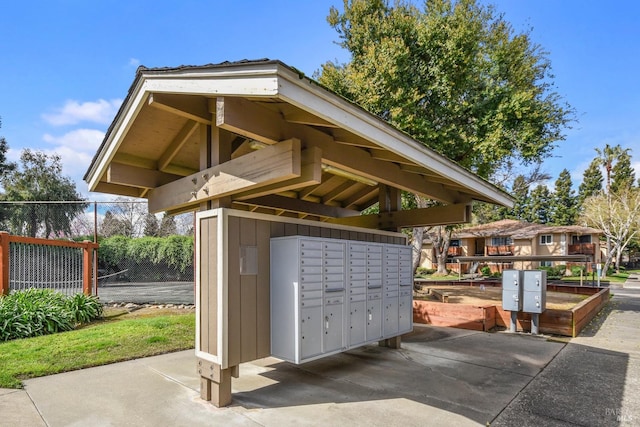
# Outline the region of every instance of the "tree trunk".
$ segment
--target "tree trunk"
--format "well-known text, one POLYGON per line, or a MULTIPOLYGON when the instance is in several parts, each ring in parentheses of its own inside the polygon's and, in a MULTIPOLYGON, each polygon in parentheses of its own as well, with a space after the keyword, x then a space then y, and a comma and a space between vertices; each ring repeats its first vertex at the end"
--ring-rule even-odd
POLYGON ((414 276, 421 262, 422 248, 424 236, 424 227, 415 227, 412 231, 411 245, 412 247, 412 256, 413 270, 414 276))

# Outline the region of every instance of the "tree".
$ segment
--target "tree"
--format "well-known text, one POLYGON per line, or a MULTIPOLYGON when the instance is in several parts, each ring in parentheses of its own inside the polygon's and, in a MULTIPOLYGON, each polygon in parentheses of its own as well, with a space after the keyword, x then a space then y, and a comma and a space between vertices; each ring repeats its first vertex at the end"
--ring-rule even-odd
POLYGON ((546 224, 550 222, 550 216, 551 212, 550 209, 551 193, 545 185, 538 185, 531 193, 529 206, 527 208, 524 219, 528 222, 542 224, 546 224))
POLYGON ((615 193, 627 190, 634 185, 635 177, 635 172, 631 165, 631 157, 629 153, 630 149, 626 149, 621 152, 611 170, 611 181, 610 190, 615 193))
POLYGON ((143 232, 144 236, 157 237, 159 236, 159 232, 160 228, 158 222, 158 220, 154 214, 147 213, 145 217, 144 231, 143 232))
POLYGON ((580 207, 582 207, 586 198, 597 194, 602 191, 603 176, 601 170, 600 171, 601 160, 595 157, 584 172, 583 176, 583 180, 578 189, 578 202, 580 207))
POLYGON ((15 234, 24 234, 31 237, 42 236, 49 239, 52 235, 60 237, 71 233, 71 224, 75 217, 84 211, 88 205, 76 190, 75 184, 70 178, 61 176, 62 170, 61 157, 56 154, 48 155, 42 152, 25 149, 21 154, 19 167, 6 173, 2 178, 2 184, 5 190, 4 199, 13 202, 24 202, 10 206, 10 229, 15 234), (47 202, 79 202, 77 203, 45 203, 47 202))
POLYGON ((557 225, 571 225, 575 224, 577 213, 577 199, 572 188, 572 183, 571 176, 568 170, 565 167, 561 172, 555 183, 555 187, 551 200, 550 223, 557 225))
POLYGON ((585 224, 602 230, 610 244, 611 249, 607 251, 607 255, 602 273, 604 277, 613 261, 616 260, 616 268, 619 273, 620 257, 625 249, 640 232, 640 188, 633 188, 609 195, 601 194, 588 198, 585 202, 584 209, 581 219, 585 224))
POLYGON ((332 8, 327 20, 338 33, 341 46, 351 52, 351 60, 347 64, 325 63, 316 75, 319 82, 384 119, 423 143, 483 177, 488 178, 504 163, 516 159, 526 165, 549 156, 556 142, 564 139, 563 130, 573 119, 573 111, 553 90, 550 62, 541 47, 531 41, 529 33, 515 34, 511 26, 491 7, 480 6, 475 0, 427 0, 422 11, 412 5, 399 1, 392 8, 386 0, 344 0, 344 13, 332 8))
POLYGON ((162 218, 158 234, 158 235, 164 237, 177 234, 177 227, 173 216, 169 216, 165 212, 162 218))

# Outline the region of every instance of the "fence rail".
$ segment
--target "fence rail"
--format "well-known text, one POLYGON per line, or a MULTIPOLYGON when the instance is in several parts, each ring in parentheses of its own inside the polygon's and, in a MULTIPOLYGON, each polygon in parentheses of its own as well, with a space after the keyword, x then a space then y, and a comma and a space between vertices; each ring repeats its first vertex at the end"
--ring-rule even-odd
POLYGON ((98 244, 89 241, 77 242, 26 237, 11 235, 6 232, 0 232, 0 294, 5 295, 14 290, 33 288, 50 288, 69 294, 82 292, 88 295, 92 294, 93 289, 97 289, 97 278, 94 272, 94 266, 98 244))

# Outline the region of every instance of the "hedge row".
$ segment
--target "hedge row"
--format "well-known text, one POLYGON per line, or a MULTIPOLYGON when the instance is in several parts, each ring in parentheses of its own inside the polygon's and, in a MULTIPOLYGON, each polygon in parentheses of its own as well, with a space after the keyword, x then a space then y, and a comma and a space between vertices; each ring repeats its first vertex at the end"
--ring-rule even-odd
POLYGON ((114 236, 101 240, 98 255, 99 263, 105 268, 113 268, 117 270, 117 266, 126 265, 131 263, 140 264, 150 263, 154 265, 165 265, 173 268, 182 273, 193 268, 194 250, 193 236, 174 235, 166 237, 149 237, 133 238, 121 236, 114 236))

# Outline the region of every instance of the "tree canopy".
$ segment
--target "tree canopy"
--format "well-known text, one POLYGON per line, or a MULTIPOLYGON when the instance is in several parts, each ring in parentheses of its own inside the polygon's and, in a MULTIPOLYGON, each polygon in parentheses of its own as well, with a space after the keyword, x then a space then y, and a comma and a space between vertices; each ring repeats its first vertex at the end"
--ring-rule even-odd
POLYGON ((19 166, 5 173, 1 179, 5 192, 3 196, 4 201, 23 202, 14 204, 6 208, 8 214, 9 227, 12 233, 34 237, 41 236, 46 238, 71 234, 71 224, 75 217, 84 211, 88 205, 76 190, 75 183, 69 178, 62 175, 62 166, 60 156, 56 154, 48 155, 42 152, 25 149, 21 154, 19 166), (79 203, 46 203, 59 201, 79 203))
POLYGON ((556 143, 564 139, 563 131, 573 119, 573 111, 553 89, 549 60, 541 47, 533 42, 528 32, 516 34, 511 25, 491 8, 480 5, 474 0, 426 0, 423 10, 399 0, 392 7, 387 0, 345 0, 343 13, 332 7, 327 20, 340 36, 340 45, 351 53, 351 60, 347 64, 325 63, 316 76, 319 82, 383 118, 428 146, 484 177, 490 178, 495 169, 511 158, 527 164, 549 156, 556 143))

